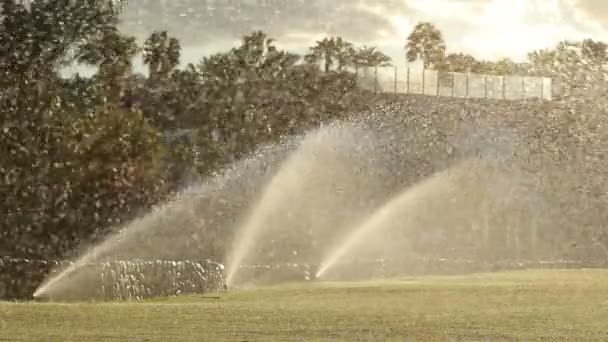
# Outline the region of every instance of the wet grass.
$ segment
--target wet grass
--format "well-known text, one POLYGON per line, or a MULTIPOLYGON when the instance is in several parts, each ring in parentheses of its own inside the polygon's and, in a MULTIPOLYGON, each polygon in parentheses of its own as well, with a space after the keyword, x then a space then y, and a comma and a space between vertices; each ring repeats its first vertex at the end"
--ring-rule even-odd
POLYGON ((331 283, 297 284, 262 289, 234 291, 214 296, 197 296, 160 299, 137 303, 95 303, 65 304, 43 303, 0 304, 0 341, 223 341, 278 341, 297 340, 301 341, 406 340, 410 341, 455 340, 599 340, 608 340, 608 270, 544 270, 508 272, 451 277, 424 277, 360 283, 331 283))

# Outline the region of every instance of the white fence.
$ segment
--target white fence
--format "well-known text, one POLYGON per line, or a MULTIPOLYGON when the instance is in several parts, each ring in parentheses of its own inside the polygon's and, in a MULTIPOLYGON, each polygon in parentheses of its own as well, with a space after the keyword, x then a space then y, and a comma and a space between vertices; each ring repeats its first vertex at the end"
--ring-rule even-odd
POLYGON ((537 77, 509 75, 503 76, 466 73, 447 72, 418 68, 378 67, 374 68, 360 68, 356 70, 358 82, 363 88, 379 93, 403 93, 466 98, 480 98, 510 100, 535 99, 552 100, 552 79, 544 77, 537 77))

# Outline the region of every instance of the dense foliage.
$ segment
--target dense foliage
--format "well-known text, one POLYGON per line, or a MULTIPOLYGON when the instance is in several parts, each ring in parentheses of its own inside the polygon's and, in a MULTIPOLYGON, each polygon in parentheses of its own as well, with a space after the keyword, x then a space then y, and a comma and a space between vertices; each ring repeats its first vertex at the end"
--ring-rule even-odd
MULTIPOLYGON (((34 1, 26 7, 20 1, 3 0, 0 36, 0 86, 1 136, 0 173, 1 191, 0 254, 24 257, 52 258, 69 256, 76 248, 104 237, 110 230, 164 199, 190 179, 200 177, 252 151, 258 146, 304 130, 340 116, 363 102, 357 89, 354 74, 346 70, 353 45, 338 38, 330 38, 340 43, 338 53, 328 52, 338 61, 338 70, 322 70, 317 64, 302 61, 300 56, 278 49, 264 32, 255 32, 243 38, 241 45, 226 52, 202 58, 200 63, 179 69, 181 43, 165 31, 154 31, 140 48, 135 39, 117 31, 120 2, 105 0, 70 1, 66 0, 34 1), (97 68, 97 73, 91 78, 61 76, 63 68, 74 63, 86 64, 97 68), (133 74, 133 59, 141 52, 149 71, 148 76, 133 74)), ((310 52, 316 56, 321 43, 310 52)))

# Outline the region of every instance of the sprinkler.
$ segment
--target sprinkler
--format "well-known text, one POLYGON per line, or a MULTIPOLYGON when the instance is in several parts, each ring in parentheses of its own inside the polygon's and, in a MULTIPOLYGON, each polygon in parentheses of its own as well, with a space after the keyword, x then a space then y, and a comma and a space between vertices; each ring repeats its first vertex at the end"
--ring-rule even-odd
POLYGON ((314 281, 318 280, 318 272, 319 266, 317 265, 310 265, 308 269, 308 270, 305 271, 305 279, 308 281, 314 281))

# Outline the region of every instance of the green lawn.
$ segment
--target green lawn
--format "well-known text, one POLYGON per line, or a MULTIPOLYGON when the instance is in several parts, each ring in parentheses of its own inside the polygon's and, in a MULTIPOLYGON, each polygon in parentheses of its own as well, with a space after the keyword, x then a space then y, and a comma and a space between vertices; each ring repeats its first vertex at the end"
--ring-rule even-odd
POLYGON ((608 340, 608 270, 544 270, 509 272, 451 277, 423 277, 362 283, 332 283, 294 284, 286 286, 224 293, 215 298, 201 296, 172 298, 136 303, 86 303, 74 304, 42 303, 0 304, 0 341, 206 341, 231 340, 288 341, 418 340, 422 341, 439 340, 547 340, 608 340))

